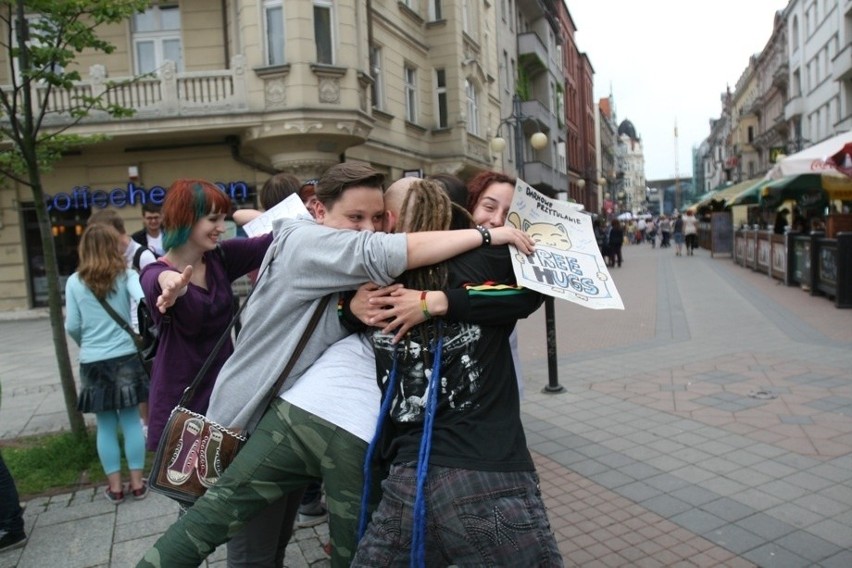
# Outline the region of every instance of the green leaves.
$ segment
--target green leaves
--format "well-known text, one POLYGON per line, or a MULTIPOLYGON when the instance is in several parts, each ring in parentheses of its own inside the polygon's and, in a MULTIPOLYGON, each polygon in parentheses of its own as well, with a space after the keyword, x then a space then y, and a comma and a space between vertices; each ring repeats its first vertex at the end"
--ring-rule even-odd
POLYGON ((0 172, 13 175, 19 182, 31 185, 34 180, 26 180, 36 170, 47 171, 70 149, 101 140, 103 136, 80 136, 67 134, 67 130, 96 111, 115 118, 132 116, 134 110, 109 101, 105 93, 94 95, 75 88, 82 76, 75 61, 81 52, 111 54, 116 47, 101 36, 107 26, 125 22, 135 14, 144 11, 151 3, 147 0, 0 0, 0 19, 13 27, 12 44, 0 42, 0 49, 6 49, 9 61, 13 61, 14 84, 0 86, 0 145, 7 146, 0 154, 0 172), (58 124, 54 118, 53 101, 56 96, 71 103, 62 110, 69 119, 58 124), (45 124, 52 126, 45 131, 45 124))

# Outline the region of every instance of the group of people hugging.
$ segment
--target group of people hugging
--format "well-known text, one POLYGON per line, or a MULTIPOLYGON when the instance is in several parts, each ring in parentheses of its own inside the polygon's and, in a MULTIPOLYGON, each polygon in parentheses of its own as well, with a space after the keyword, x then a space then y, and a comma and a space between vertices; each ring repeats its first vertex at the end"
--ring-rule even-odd
MULTIPOLYGON (((241 330, 234 343, 226 341, 187 407, 238 432, 257 423, 242 449, 217 483, 181 515, 144 555, 137 566, 196 567, 219 545, 228 542, 228 566, 281 566, 304 487, 322 479, 328 508, 331 566, 562 566, 520 420, 520 388, 510 341, 516 322, 537 310, 543 297, 516 285, 508 245, 530 255, 536 243, 525 232, 504 225, 514 191, 514 178, 486 171, 465 184, 452 176, 401 178, 385 189, 384 176, 365 163, 347 162, 331 166, 317 181, 308 216, 275 221, 271 234, 221 240, 232 203, 218 187, 204 180, 178 179, 168 189, 162 210, 164 255, 142 269, 138 281, 161 332, 150 378, 147 448, 155 450, 171 411, 229 325, 233 312, 231 283, 245 274, 256 273, 256 282, 241 317, 241 330), (316 308, 328 297, 317 324, 275 400, 267 406, 263 400, 291 357, 316 308)), ((279 173, 266 184, 279 200, 300 190, 299 180, 279 173)), ((118 307, 117 293, 127 294, 127 286, 109 288, 103 296, 118 307)), ((133 279, 130 270, 117 278, 133 279)))

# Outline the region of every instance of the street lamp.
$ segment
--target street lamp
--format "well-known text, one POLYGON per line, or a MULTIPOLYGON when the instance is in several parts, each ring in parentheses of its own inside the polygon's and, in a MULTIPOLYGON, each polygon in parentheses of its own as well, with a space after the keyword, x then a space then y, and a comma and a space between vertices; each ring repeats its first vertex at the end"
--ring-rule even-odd
MULTIPOLYGON (((525 178, 525 165, 523 133, 523 124, 533 118, 523 114, 520 98, 516 93, 513 97, 513 110, 511 115, 501 120, 497 130, 498 136, 492 139, 491 148, 497 152, 502 152, 506 147, 506 140, 499 135, 501 130, 504 125, 511 129, 514 140, 515 162, 519 180, 525 178)), ((548 384, 541 392, 554 394, 564 392, 565 388, 559 385, 558 378, 556 343, 555 313, 554 298, 546 295, 544 299, 548 372, 548 384)), ((529 137, 529 142, 533 149, 538 150, 543 149, 548 143, 547 135, 538 130, 529 137)))
MULTIPOLYGON (((501 129, 504 125, 510 128, 514 137, 514 145, 516 168, 518 173, 518 177, 522 179, 525 177, 524 166, 525 160, 523 146, 523 124, 533 118, 527 116, 522 113, 521 102, 520 98, 517 94, 513 96, 513 113, 508 117, 503 119, 498 126, 498 134, 491 142, 491 148, 496 152, 502 152, 506 147, 507 143, 505 139, 499 135, 501 129)), ((547 135, 540 131, 537 131, 530 136, 529 142, 532 148, 538 150, 543 149, 548 143, 547 135)))

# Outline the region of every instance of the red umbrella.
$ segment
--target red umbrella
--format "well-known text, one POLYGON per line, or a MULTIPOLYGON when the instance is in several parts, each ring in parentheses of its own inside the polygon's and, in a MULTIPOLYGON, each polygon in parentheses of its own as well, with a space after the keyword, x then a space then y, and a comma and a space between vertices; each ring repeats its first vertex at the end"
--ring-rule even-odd
POLYGON ((852 177, 852 142, 845 144, 841 150, 828 158, 826 162, 833 164, 838 171, 848 176, 852 177))

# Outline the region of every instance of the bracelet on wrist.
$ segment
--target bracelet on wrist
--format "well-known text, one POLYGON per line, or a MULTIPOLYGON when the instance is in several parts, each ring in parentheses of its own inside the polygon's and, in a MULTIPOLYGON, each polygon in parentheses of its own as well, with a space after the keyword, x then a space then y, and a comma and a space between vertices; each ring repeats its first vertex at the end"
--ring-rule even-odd
POLYGON ((424 316, 427 320, 432 317, 428 310, 427 305, 426 299, 427 291, 423 290, 425 291, 421 291, 420 302, 420 307, 422 312, 424 316))
POLYGON ((492 241, 490 231, 485 227, 481 225, 477 225, 476 228, 480 233, 482 237, 482 242, 481 246, 490 246, 492 241))
POLYGON ((337 307, 337 314, 339 319, 343 319, 344 315, 344 299, 342 295, 341 295, 338 300, 337 307))

